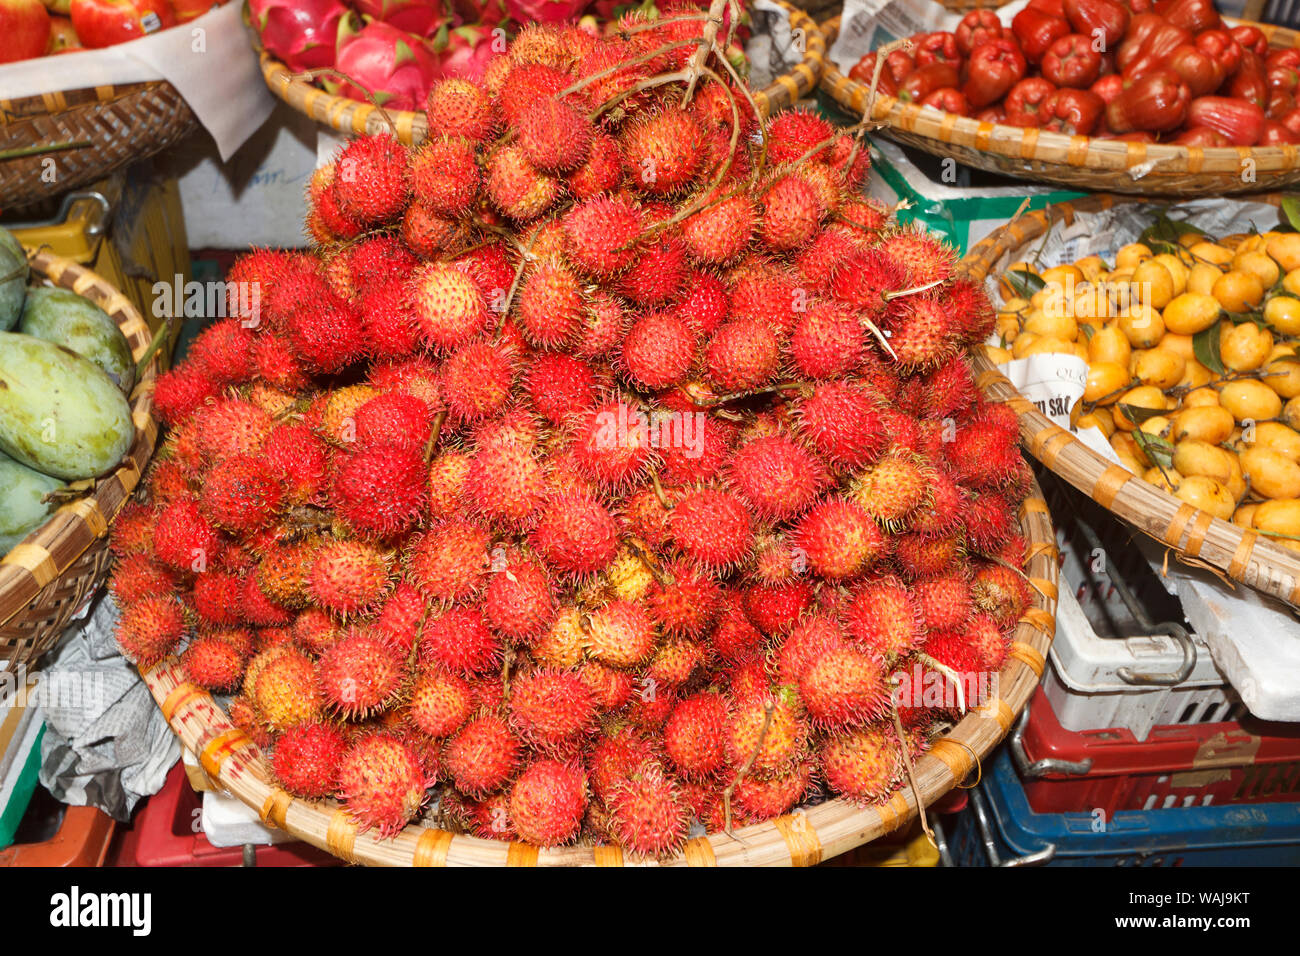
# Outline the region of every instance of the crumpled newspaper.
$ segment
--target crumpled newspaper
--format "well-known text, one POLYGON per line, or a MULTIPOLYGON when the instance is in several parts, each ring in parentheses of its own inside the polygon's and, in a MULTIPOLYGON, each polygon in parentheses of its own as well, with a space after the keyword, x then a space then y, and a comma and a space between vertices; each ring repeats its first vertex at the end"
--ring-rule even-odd
POLYGON ((88 615, 68 626, 59 645, 43 662, 40 679, 39 703, 46 726, 42 747, 39 781, 62 803, 98 807, 120 822, 128 821, 134 806, 143 798, 158 792, 180 755, 180 745, 135 667, 120 654, 114 634, 119 612, 111 596, 103 592, 90 606, 88 615))

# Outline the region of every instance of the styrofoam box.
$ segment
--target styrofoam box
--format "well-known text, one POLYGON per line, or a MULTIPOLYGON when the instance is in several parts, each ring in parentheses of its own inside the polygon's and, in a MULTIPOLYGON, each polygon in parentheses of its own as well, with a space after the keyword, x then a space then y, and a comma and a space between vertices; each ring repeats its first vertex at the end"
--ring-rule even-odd
POLYGON ((1184 723, 1198 723, 1223 720, 1236 705, 1205 644, 1193 636, 1197 659, 1188 680, 1174 686, 1141 686, 1124 682, 1117 671, 1126 667, 1143 673, 1166 673, 1178 670, 1183 660, 1179 643, 1163 635, 1122 638, 1099 637, 1076 598, 1074 588, 1063 569, 1060 582, 1056 634, 1049 651, 1050 666, 1044 678, 1044 689, 1063 728, 1078 731, 1122 726, 1144 741, 1153 726, 1184 723))
POLYGON ((214 847, 233 847, 248 844, 261 845, 291 842, 297 839, 286 831, 266 826, 261 821, 257 812, 228 793, 210 791, 203 793, 201 821, 203 835, 214 847))

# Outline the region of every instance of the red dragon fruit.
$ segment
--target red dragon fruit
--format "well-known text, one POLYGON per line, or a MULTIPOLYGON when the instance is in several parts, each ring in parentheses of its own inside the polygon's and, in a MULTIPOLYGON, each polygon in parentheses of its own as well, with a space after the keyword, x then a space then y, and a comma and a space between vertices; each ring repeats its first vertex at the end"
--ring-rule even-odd
POLYGON ((507 17, 505 0, 450 0, 455 22, 463 24, 475 24, 482 27, 494 27, 507 17))
POLYGON ((266 51, 283 62, 294 73, 334 65, 336 42, 340 21, 348 9, 338 0, 249 0, 250 22, 256 30, 266 51))
POLYGON ((489 62, 506 51, 507 41, 503 31, 477 26, 464 26, 449 31, 446 35, 446 46, 439 51, 439 62, 444 75, 481 80, 489 62))
POLYGON ((506 9, 511 18, 521 23, 532 21, 543 23, 556 23, 572 20, 587 6, 588 0, 505 0, 506 9))
POLYGON ((399 29, 424 37, 432 37, 439 29, 445 20, 441 3, 428 0, 354 0, 353 5, 360 13, 369 18, 387 23, 399 29))
POLYGON ((409 111, 423 109, 431 85, 442 76, 437 61, 423 39, 380 21, 365 21, 352 10, 339 23, 335 70, 352 81, 339 84, 326 83, 326 87, 339 95, 370 102, 385 108, 409 111))

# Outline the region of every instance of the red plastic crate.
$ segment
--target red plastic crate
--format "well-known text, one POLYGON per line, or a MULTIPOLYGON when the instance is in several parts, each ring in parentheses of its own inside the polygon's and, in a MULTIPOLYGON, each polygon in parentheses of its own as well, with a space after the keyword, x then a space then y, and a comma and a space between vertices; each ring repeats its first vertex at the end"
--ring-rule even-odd
POLYGON ((1030 763, 1048 758, 1075 763, 1091 759, 1091 768, 1081 776, 1052 773, 1023 780, 1030 805, 1038 813, 1087 812, 1100 808, 1109 816, 1117 811, 1213 805, 1300 802, 1300 724, 1251 721, 1158 726, 1141 742, 1124 728, 1071 731, 1061 727, 1041 686, 1035 693, 1023 735, 1023 752, 1030 763))
MULTIPOLYGON (((148 799, 139 810, 131 827, 117 846, 113 866, 240 866, 245 864, 243 847, 214 847, 200 831, 201 798, 189 785, 182 765, 179 761, 169 772, 162 790, 148 799)), ((341 865, 341 860, 302 841, 288 843, 254 846, 249 864, 259 866, 290 866, 341 865)))

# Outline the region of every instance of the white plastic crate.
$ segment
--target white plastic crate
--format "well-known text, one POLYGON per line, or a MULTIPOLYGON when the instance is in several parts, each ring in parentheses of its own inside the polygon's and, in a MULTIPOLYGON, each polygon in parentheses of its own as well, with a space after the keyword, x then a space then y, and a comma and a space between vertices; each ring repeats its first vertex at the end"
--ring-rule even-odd
POLYGON ((1181 647, 1173 638, 1161 635, 1109 639, 1098 635, 1076 597, 1076 585, 1068 579, 1069 557, 1060 579, 1056 634, 1049 652, 1050 665, 1044 677, 1044 689, 1063 728, 1078 731, 1122 726, 1144 741, 1153 726, 1201 723, 1225 720, 1239 706, 1202 641, 1192 635, 1197 658, 1188 679, 1176 685, 1156 686, 1131 684, 1120 676, 1120 670, 1164 674, 1176 672, 1184 660, 1181 647))

